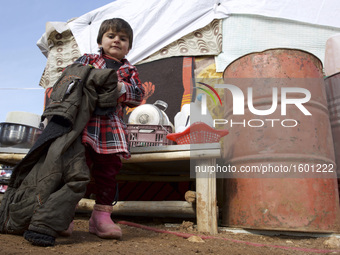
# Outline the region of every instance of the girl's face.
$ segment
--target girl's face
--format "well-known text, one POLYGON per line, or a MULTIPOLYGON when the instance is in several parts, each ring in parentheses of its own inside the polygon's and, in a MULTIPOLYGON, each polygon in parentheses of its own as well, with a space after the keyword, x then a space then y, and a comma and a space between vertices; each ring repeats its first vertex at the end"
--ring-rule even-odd
POLYGON ((122 59, 128 54, 129 50, 129 39, 125 32, 115 32, 111 30, 110 30, 103 34, 102 43, 97 46, 102 47, 105 54, 116 59, 120 61, 122 59))

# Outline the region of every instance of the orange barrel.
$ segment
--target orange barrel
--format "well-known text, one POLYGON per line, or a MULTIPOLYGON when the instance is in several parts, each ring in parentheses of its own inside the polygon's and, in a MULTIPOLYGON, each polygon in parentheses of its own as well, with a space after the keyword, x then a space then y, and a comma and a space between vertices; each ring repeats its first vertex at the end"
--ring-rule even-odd
MULTIPOLYGON (((236 125, 228 126, 229 134, 224 141, 224 155, 225 163, 238 169, 262 169, 271 167, 280 171, 280 167, 290 172, 263 174, 257 172, 243 173, 233 173, 232 178, 225 178, 222 222, 223 226, 257 229, 314 232, 337 232, 340 228, 340 213, 335 166, 335 160, 333 143, 328 111, 321 61, 313 55, 300 50, 286 49, 272 49, 264 51, 248 54, 232 62, 226 69, 223 75, 224 83, 236 85, 246 95, 250 86, 253 90, 253 107, 257 109, 270 109, 273 103, 274 87, 278 89, 278 100, 276 109, 271 114, 265 115, 254 114, 245 102, 243 115, 234 114, 232 93, 225 88, 225 111, 224 115, 229 124, 233 121, 236 125), (302 105, 312 116, 305 115, 296 105, 286 104, 286 115, 282 114, 281 110, 283 106, 282 94, 283 88, 296 86, 310 91, 311 99, 302 105), (320 174, 316 169, 318 165, 327 166, 326 175, 320 174), (294 119, 296 125, 287 124, 294 119), (276 120, 275 122, 265 121, 269 119, 276 120), (282 125, 283 119, 287 121, 282 125)), ((296 94, 292 93, 290 97, 302 97, 301 93, 296 94)))
POLYGON ((339 194, 340 192, 340 72, 339 72, 325 78, 326 90, 328 104, 331 126, 333 139, 337 168, 338 184, 339 194))

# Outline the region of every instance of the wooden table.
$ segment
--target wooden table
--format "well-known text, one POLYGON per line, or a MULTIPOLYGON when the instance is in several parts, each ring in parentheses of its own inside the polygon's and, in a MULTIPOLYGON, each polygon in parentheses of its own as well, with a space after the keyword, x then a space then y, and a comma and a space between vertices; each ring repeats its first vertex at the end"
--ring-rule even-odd
MULTIPOLYGON (((139 147, 131 148, 131 158, 128 160, 123 160, 123 172, 135 171, 139 171, 143 173, 152 171, 154 175, 165 173, 166 172, 169 177, 169 173, 175 173, 179 170, 187 173, 191 170, 190 178, 195 178, 196 184, 196 214, 198 231, 205 232, 212 234, 217 234, 217 211, 216 188, 216 177, 215 173, 204 172, 198 173, 194 173, 195 166, 199 166, 201 169, 216 165, 216 159, 221 157, 220 143, 213 143, 211 144, 177 145, 146 147, 139 147)), ((21 153, 0 153, 0 164, 9 165, 15 165, 26 155, 21 153)), ((145 206, 148 206, 149 202, 145 202, 145 206)), ((161 202, 158 204, 165 206, 161 202)), ((115 206, 119 209, 119 205, 115 206)), ((181 201, 181 204, 186 202, 181 201)), ((126 203, 125 206, 120 206, 126 208, 126 203)))

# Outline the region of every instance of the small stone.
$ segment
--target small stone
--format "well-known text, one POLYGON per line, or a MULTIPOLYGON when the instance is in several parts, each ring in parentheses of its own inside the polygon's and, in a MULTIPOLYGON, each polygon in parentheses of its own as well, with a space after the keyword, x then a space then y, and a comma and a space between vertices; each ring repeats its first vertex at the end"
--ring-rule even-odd
POLYGON ((340 239, 334 236, 327 239, 327 240, 323 242, 324 246, 331 249, 335 249, 340 248, 340 239))
POLYGON ((190 242, 200 243, 204 243, 205 242, 201 237, 197 236, 190 236, 187 240, 190 242))
POLYGON ((180 228, 185 230, 192 231, 193 229, 194 223, 189 221, 183 221, 180 228))

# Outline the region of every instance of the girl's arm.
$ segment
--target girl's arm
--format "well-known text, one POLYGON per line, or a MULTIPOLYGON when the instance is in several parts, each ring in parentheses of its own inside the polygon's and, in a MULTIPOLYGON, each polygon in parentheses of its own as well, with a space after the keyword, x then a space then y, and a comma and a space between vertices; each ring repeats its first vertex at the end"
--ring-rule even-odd
POLYGON ((119 82, 118 83, 124 84, 126 92, 118 99, 118 102, 122 102, 123 104, 128 106, 132 108, 137 106, 140 105, 143 99, 144 95, 144 89, 139 78, 137 68, 131 65, 125 65, 119 69, 118 74, 118 78, 119 82))

